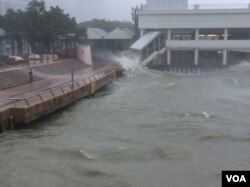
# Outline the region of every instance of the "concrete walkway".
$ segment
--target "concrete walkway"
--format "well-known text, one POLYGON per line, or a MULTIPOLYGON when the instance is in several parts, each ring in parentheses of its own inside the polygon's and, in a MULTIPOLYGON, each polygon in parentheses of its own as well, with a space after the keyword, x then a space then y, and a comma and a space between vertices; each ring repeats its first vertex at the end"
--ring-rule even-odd
MULTIPOLYGON (((49 90, 55 87, 71 82, 71 73, 69 72, 67 73, 55 76, 50 76, 47 78, 37 81, 6 89, 2 90, 0 90, 0 107, 11 103, 11 101, 2 101, 9 98, 21 98, 36 94, 37 93, 49 90)), ((81 69, 74 71, 74 80, 76 80, 80 78, 86 78, 92 76, 99 71, 103 70, 107 67, 105 65, 97 64, 96 64, 91 67, 89 67, 81 69)))

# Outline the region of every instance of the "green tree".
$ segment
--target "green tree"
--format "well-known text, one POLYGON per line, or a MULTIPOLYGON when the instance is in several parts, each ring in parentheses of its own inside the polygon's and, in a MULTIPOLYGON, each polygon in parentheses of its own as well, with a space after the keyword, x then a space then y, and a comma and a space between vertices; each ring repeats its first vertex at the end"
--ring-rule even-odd
POLYGON ((0 15, 0 28, 3 28, 4 26, 4 16, 0 15))
POLYGON ((24 22, 24 18, 23 13, 21 10, 15 11, 13 9, 9 9, 5 15, 4 18, 3 23, 3 27, 10 35, 12 42, 12 54, 14 54, 14 41, 18 42, 17 43, 18 49, 18 54, 22 54, 23 50, 23 46, 22 42, 24 35, 24 28, 23 26, 24 22))
POLYGON ((48 53, 50 51, 50 47, 53 42, 59 35, 67 35, 67 33, 74 32, 76 27, 76 22, 74 18, 71 18, 69 14, 65 14, 64 11, 57 6, 58 7, 51 7, 49 11, 45 13, 45 23, 42 32, 42 42, 46 49, 48 53))
POLYGON ((38 53, 42 53, 44 50, 43 46, 41 46, 41 42, 43 41, 43 33, 45 21, 45 14, 46 10, 44 1, 40 1, 32 0, 28 5, 25 12, 24 11, 25 19, 24 27, 25 29, 25 38, 29 43, 31 47, 33 52, 38 53))
MULTIPOLYGON (((78 28, 76 23, 75 18, 71 18, 69 14, 65 14, 63 10, 57 6, 55 7, 50 7, 49 11, 46 10, 45 1, 32 0, 28 5, 25 11, 19 10, 15 11, 11 9, 7 11, 6 15, 4 17, 0 16, 0 25, 10 34, 12 41, 12 45, 16 41, 18 45, 18 51, 20 55, 22 52, 22 42, 24 38, 30 45, 33 53, 39 53, 50 52, 52 44, 56 40, 58 36, 67 36, 68 33, 74 33, 78 36, 85 36, 85 30, 81 28, 78 28)), ((14 53, 14 44, 12 50, 14 53)))
POLYGON ((44 1, 38 1, 34 0, 30 2, 26 10, 26 22, 25 26, 26 38, 29 42, 34 52, 39 53, 50 52, 52 44, 56 38, 60 35, 65 36, 67 33, 76 31, 76 23, 75 18, 71 18, 69 14, 65 14, 63 10, 57 6, 55 7, 50 7, 49 11, 46 10, 44 1))

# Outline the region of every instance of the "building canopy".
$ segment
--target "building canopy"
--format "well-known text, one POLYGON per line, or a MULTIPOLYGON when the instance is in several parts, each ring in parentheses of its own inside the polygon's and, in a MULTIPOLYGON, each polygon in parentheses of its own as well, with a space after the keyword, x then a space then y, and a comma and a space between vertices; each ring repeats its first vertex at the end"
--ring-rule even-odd
POLYGON ((156 38, 160 35, 160 32, 156 31, 147 33, 144 35, 133 44, 130 48, 131 49, 137 50, 141 51, 142 50, 156 38))
POLYGON ((104 38, 108 33, 102 29, 89 27, 88 29, 87 27, 87 33, 88 39, 93 40, 99 40, 104 38))
POLYGON ((126 28, 115 28, 114 30, 110 32, 106 37, 105 35, 105 39, 112 40, 132 40, 134 35, 134 33, 128 29, 126 28))

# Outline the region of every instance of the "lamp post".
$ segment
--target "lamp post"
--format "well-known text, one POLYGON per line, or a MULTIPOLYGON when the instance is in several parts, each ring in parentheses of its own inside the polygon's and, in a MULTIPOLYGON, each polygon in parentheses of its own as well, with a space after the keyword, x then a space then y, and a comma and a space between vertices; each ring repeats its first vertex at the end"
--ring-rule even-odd
MULTIPOLYGON (((74 64, 72 60, 71 62, 71 77, 72 89, 74 89, 74 64)), ((70 56, 72 59, 71 48, 71 39, 70 39, 68 40, 67 41, 68 47, 68 51, 70 51, 69 54, 70 52, 70 56)))
POLYGON ((71 79, 72 85, 72 89, 74 89, 74 64, 72 60, 71 63, 71 79))

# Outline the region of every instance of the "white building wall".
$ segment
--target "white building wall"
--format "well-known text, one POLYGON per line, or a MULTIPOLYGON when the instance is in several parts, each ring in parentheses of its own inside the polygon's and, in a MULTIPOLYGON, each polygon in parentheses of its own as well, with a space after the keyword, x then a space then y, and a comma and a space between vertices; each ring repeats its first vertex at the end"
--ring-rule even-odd
POLYGON ((212 50, 216 49, 221 50, 219 49, 237 50, 242 49, 246 50, 250 49, 250 44, 249 40, 226 40, 228 41, 222 40, 211 40, 213 41, 201 40, 196 41, 194 40, 182 40, 184 41, 176 40, 169 40, 171 41, 166 41, 166 47, 172 49, 201 49, 212 50))
MULTIPOLYGON (((144 33, 154 31, 162 31, 167 33, 165 45, 168 55, 166 61, 169 66, 171 63, 171 50, 183 50, 194 51, 195 56, 194 65, 198 65, 199 61, 199 50, 210 51, 208 50, 214 51, 215 50, 222 51, 223 55, 223 65, 227 65, 227 51, 242 51, 250 52, 250 40, 247 36, 245 40, 241 39, 228 39, 228 33, 230 29, 243 28, 250 28, 250 8, 240 9, 198 9, 188 10, 186 3, 186 8, 178 9, 176 8, 181 1, 147 0, 147 7, 137 12, 139 22, 138 27, 144 33), (199 40, 199 33, 200 29, 217 29, 224 30, 224 33, 220 33, 220 37, 224 39, 212 40, 199 40), (195 35, 191 41, 190 39, 176 40, 171 38, 172 29, 177 29, 185 31, 187 29, 192 29, 192 31, 195 35)), ((183 1, 184 5, 187 1, 183 1)))
POLYGON ((243 28, 250 28, 250 9, 241 9, 239 10, 233 10, 235 11, 229 10, 201 10, 197 11, 193 10, 185 11, 143 11, 139 12, 139 29, 169 29, 173 28, 177 29, 182 28, 188 29, 189 28, 243 28))
POLYGON ((147 4, 146 9, 151 10, 180 10, 187 9, 188 7, 188 0, 147 0, 147 4))

